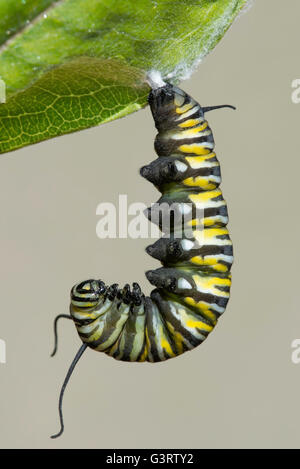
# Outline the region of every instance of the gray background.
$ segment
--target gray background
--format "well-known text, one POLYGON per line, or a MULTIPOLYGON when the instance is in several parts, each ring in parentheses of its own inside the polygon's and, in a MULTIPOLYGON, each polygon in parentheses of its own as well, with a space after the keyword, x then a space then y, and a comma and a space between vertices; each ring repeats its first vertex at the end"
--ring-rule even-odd
POLYGON ((227 102, 237 105, 237 113, 225 109, 208 115, 216 140, 216 151, 221 163, 223 180, 222 188, 229 207, 231 233, 235 249, 232 296, 227 311, 207 341, 194 351, 162 364, 132 364, 120 363, 99 353, 87 351, 78 366, 65 396, 65 434, 60 440, 52 441, 48 436, 58 430, 57 398, 65 373, 80 344, 74 326, 70 322, 61 323, 59 353, 54 359, 48 358, 53 344, 52 323, 55 313, 68 313, 70 286, 82 279, 101 276, 107 283, 139 281, 147 294, 151 290, 142 272, 159 265, 143 251, 149 240, 100 240, 96 235, 96 207, 101 202, 116 202, 119 194, 128 194, 129 202, 141 201, 150 204, 158 199, 157 190, 137 174, 139 167, 155 158, 153 143, 155 131, 148 108, 118 121, 23 149, 0 158, 0 176, 1 322, 0 337, 7 342, 7 365, 0 365, 1 394, 0 407, 0 447, 75 447, 134 448, 299 447, 300 367, 291 362, 291 341, 300 337, 299 293, 299 173, 298 140, 300 107, 291 102, 291 81, 299 76, 299 27, 300 5, 297 0, 286 2, 265 0, 256 3, 252 9, 238 20, 215 50, 182 87, 205 106, 227 102))

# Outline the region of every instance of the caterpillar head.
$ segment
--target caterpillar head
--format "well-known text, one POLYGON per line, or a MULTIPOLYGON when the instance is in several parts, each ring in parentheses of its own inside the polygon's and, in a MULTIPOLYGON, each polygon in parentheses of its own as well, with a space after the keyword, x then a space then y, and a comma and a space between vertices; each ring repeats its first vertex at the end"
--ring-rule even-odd
POLYGON ((92 308, 94 307, 103 299, 106 292, 107 288, 104 283, 100 280, 95 280, 91 279, 79 283, 74 286, 71 291, 71 304, 77 308, 83 309, 92 308))
POLYGON ((177 121, 181 119, 186 111, 195 108, 195 112, 197 111, 203 118, 203 112, 201 107, 186 93, 182 90, 168 83, 165 85, 153 90, 149 93, 148 100, 155 123, 156 127, 159 131, 167 130, 178 125, 177 121))

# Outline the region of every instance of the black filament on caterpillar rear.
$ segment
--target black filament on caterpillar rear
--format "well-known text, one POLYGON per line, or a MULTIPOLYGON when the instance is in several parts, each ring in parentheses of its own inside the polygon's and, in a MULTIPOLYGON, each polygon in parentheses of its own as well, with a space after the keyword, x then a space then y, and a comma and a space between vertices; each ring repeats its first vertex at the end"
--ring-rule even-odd
MULTIPOLYGON (((141 175, 154 184, 162 194, 155 209, 149 208, 146 216, 152 221, 153 210, 159 210, 163 203, 170 207, 175 201, 178 205, 177 212, 190 210, 191 216, 188 227, 189 237, 185 232, 178 238, 179 227, 171 210, 170 231, 146 249, 149 255, 161 262, 162 267, 146 273, 147 279, 156 287, 147 298, 136 283, 119 288, 118 283, 107 287, 102 280, 88 280, 75 285, 71 291, 70 316, 60 315, 55 321, 55 353, 57 345, 57 321, 59 317, 72 318, 83 345, 79 350, 68 372, 60 394, 59 409, 61 428, 54 438, 61 435, 63 431, 62 399, 66 385, 79 359, 86 348, 101 351, 118 360, 144 362, 155 362, 170 359, 196 347, 203 342, 216 325, 218 319, 225 310, 228 301, 231 282, 230 270, 233 260, 232 244, 226 227, 228 220, 226 203, 219 188, 221 181, 220 165, 214 152, 214 138, 205 116, 206 112, 225 107, 236 109, 229 105, 202 107, 184 91, 169 84, 156 87, 150 92, 148 100, 158 133, 155 140, 155 149, 159 158, 140 169, 141 175)), ((163 224, 158 218, 156 222, 161 229, 163 224)))

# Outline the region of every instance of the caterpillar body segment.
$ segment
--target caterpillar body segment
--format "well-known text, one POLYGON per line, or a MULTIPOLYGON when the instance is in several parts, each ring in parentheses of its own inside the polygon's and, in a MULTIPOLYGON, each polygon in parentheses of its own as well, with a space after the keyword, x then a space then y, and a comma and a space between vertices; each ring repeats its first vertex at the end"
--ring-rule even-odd
MULTIPOLYGON (((145 297, 137 283, 120 288, 117 284, 106 286, 102 280, 88 280, 75 285, 71 291, 70 316, 73 320, 84 347, 103 352, 118 360, 137 362, 159 362, 175 357, 200 345, 214 328, 219 318, 224 312, 229 299, 231 280, 230 270, 233 260, 232 243, 226 226, 228 222, 227 206, 220 189, 221 178, 220 165, 214 151, 214 137, 205 116, 206 112, 225 106, 203 107, 182 90, 168 83, 150 92, 148 100, 158 133, 154 144, 158 159, 140 169, 141 175, 154 184, 161 193, 159 201, 147 210, 147 217, 159 226, 165 235, 146 248, 148 254, 161 262, 162 266, 145 274, 155 288, 149 297, 145 297), (164 209, 167 214, 169 223, 166 228, 164 209)), ((71 373, 68 373, 60 397, 61 431, 54 438, 61 434, 63 427, 61 404, 64 390, 71 373)), ((81 347, 71 366, 72 371, 83 351, 81 347)))

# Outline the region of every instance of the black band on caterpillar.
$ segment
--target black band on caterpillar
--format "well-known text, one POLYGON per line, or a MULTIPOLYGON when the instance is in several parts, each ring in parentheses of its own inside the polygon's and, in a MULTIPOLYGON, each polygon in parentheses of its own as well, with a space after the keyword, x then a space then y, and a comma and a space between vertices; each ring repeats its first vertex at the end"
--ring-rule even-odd
MULTIPOLYGON (((158 133, 155 140, 155 148, 159 158, 141 169, 141 175, 153 183, 162 194, 155 208, 148 209, 148 217, 163 229, 161 217, 158 216, 162 205, 172 206, 176 201, 178 214, 174 213, 174 219, 186 209, 190 208, 189 234, 178 237, 179 225, 175 222, 164 236, 147 248, 147 252, 162 263, 162 267, 146 273, 148 280, 157 288, 146 298, 136 282, 131 288, 127 285, 121 289, 116 283, 109 287, 100 280, 88 280, 75 285, 71 292, 70 314, 75 324, 80 338, 85 346, 97 351, 102 351, 118 360, 145 362, 156 362, 175 357, 201 344, 212 330, 228 303, 231 280, 230 270, 233 260, 232 244, 226 226, 228 219, 226 203, 219 188, 221 181, 220 166, 214 151, 214 139, 204 113, 222 107, 233 107, 228 105, 203 108, 180 88, 167 84, 150 92, 148 100, 158 133)), ((56 436, 61 434, 63 427, 61 407, 65 384, 60 395, 61 432, 56 436)), ((74 359, 76 364, 83 351, 82 347, 74 359)))

